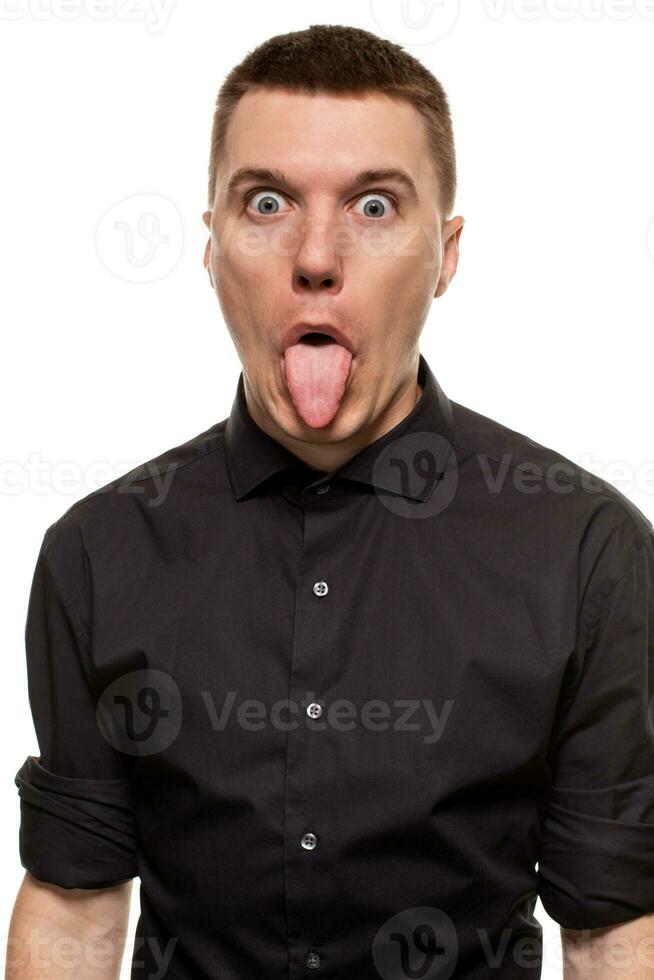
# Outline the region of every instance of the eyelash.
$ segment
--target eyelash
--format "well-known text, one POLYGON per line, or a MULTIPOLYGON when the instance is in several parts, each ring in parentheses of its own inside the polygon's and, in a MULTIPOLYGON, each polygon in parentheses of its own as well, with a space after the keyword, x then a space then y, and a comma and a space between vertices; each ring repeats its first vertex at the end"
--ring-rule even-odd
MULTIPOLYGON (((378 195, 389 200, 397 214, 399 207, 398 203, 394 196, 386 191, 374 188, 364 191, 358 196, 357 200, 372 195, 378 195)), ((265 191, 271 191, 281 196, 286 197, 285 193, 270 187, 259 187, 247 192, 244 198, 244 202, 246 207, 256 195, 265 191)), ((371 221, 379 221, 379 218, 367 218, 371 221)), ((362 215, 360 216, 365 218, 368 216, 362 215)))

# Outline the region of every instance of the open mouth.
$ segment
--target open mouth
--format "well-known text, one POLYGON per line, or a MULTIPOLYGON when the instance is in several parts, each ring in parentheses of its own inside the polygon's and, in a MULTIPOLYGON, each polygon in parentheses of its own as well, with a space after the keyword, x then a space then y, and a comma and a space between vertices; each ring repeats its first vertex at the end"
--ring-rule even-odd
POLYGON ((316 331, 312 331, 303 335, 300 342, 305 343, 309 343, 315 345, 319 345, 325 343, 335 343, 336 341, 331 337, 325 334, 316 331))

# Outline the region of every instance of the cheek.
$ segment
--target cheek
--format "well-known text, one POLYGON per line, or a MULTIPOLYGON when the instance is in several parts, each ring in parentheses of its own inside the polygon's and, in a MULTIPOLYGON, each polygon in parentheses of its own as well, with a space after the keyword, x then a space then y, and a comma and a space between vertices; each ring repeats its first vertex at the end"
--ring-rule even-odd
POLYGON ((252 294, 248 282, 244 277, 239 262, 235 262, 231 253, 226 253, 212 260, 212 272, 215 290, 224 321, 232 338, 234 344, 242 360, 250 345, 248 337, 251 329, 249 325, 256 320, 252 313, 251 306, 252 294))
POLYGON ((267 254, 255 256, 230 248, 213 264, 215 289, 223 317, 237 349, 250 360, 268 354, 268 343, 271 332, 275 333, 281 312, 288 303, 288 297, 284 298, 286 281, 283 271, 275 269, 267 254))
POLYGON ((418 222, 401 227, 392 242, 392 258, 395 264, 394 274, 405 284, 408 290, 418 294, 422 291, 430 292, 431 284, 437 282, 442 259, 440 245, 440 238, 432 225, 418 222))
POLYGON ((431 287, 435 277, 433 270, 428 267, 427 260, 420 254, 407 254, 406 248, 403 252, 375 256, 369 255, 359 264, 356 275, 357 290, 371 303, 386 312, 387 316, 399 310, 408 311, 422 306, 432 291, 431 287))
POLYGON ((359 259, 365 266, 368 273, 378 280, 382 278, 390 282, 426 282, 435 274, 440 263, 439 240, 432 227, 418 222, 408 222, 388 229, 380 229, 377 234, 363 235, 357 249, 359 259))
POLYGON ((220 287, 227 292, 242 291, 253 296, 269 291, 272 284, 280 284, 283 279, 290 259, 284 256, 284 250, 271 234, 266 230, 236 225, 227 244, 216 261, 215 278, 220 287))
POLYGON ((254 306, 262 290, 265 291, 265 264, 258 259, 230 249, 216 259, 213 266, 213 273, 216 290, 223 312, 234 311, 242 314, 254 306))

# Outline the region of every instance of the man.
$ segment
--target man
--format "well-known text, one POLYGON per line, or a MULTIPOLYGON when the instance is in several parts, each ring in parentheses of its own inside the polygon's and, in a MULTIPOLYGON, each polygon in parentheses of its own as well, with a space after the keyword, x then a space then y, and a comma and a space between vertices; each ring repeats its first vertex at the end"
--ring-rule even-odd
POLYGON ((76 503, 46 531, 29 602, 27 644, 30 696, 41 756, 29 756, 15 777, 21 793, 21 860, 27 871, 12 922, 13 939, 41 930, 44 973, 30 965, 17 977, 69 976, 56 962, 53 941, 63 935, 79 940, 76 976, 116 977, 132 879, 139 875, 141 907, 130 976, 181 980, 275 978, 539 977, 543 930, 533 914, 537 895, 563 930, 567 977, 614 978, 618 940, 622 978, 652 975, 643 945, 654 937, 654 746, 651 726, 654 541, 652 523, 618 491, 545 446, 447 398, 417 345, 427 314, 456 272, 463 218, 451 215, 455 189, 454 145, 447 98, 431 72, 397 46, 353 27, 315 26, 263 43, 229 74, 219 94, 213 126, 205 266, 243 367, 229 417, 76 503), (103 938, 111 951, 101 967, 88 962, 103 938))

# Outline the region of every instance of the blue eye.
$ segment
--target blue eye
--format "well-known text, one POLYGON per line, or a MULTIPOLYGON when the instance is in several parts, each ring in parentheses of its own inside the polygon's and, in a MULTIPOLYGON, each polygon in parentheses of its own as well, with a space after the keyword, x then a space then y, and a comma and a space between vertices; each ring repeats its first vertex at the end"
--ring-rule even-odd
POLYGON ((386 196, 386 195, 374 192, 370 192, 362 197, 357 203, 359 204, 364 202, 364 212, 365 216, 371 218, 377 218, 384 217, 388 209, 384 201, 392 203, 391 199, 386 196))
POLYGON ((259 197, 259 201, 254 206, 259 214, 265 215, 278 213, 280 208, 276 198, 283 199, 281 195, 273 191, 259 191, 250 196, 248 201, 253 202, 259 197))

